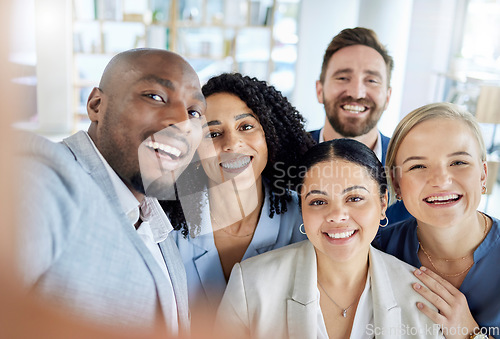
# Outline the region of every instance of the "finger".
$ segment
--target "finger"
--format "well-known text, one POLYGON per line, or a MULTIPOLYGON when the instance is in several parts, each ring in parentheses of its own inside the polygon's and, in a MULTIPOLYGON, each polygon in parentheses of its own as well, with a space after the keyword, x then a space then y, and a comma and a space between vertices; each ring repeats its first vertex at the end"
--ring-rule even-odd
POLYGON ((424 267, 421 268, 414 271, 414 275, 429 289, 433 292, 438 295, 449 304, 451 304, 453 300, 453 296, 448 289, 443 286, 436 278, 440 278, 432 272, 424 267))
POLYGON ((415 283, 413 286, 414 290, 418 293, 435 307, 437 308, 439 312, 443 315, 448 315, 451 310, 450 304, 445 301, 442 297, 419 283, 415 283))
POLYGON ((427 316, 430 320, 436 324, 444 324, 446 320, 446 318, 441 314, 437 311, 429 307, 423 303, 418 301, 416 305, 419 310, 420 311, 427 316))
POLYGON ((436 273, 424 266, 423 265, 420 269, 420 270, 432 278, 440 283, 450 294, 455 295, 460 292, 459 290, 448 281, 436 273))

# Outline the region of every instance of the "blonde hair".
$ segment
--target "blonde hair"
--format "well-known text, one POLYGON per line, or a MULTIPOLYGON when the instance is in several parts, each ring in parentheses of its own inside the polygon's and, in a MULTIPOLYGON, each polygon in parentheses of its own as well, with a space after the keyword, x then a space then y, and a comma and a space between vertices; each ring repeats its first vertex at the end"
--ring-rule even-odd
POLYGON ((392 187, 392 178, 390 174, 395 170, 395 160, 397 152, 402 142, 409 132, 417 125, 425 121, 436 119, 445 119, 461 121, 469 127, 479 146, 481 154, 481 161, 486 161, 486 149, 480 128, 474 116, 470 113, 455 104, 447 103, 437 103, 429 104, 416 109, 408 114, 400 121, 395 130, 388 146, 386 161, 386 170, 392 187))

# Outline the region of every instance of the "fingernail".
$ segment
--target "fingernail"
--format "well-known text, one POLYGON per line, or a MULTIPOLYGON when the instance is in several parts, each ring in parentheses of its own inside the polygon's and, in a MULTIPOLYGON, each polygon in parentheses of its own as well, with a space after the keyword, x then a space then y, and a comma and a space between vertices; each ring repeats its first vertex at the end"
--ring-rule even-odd
POLYGON ((423 273, 418 269, 413 272, 417 275, 421 275, 423 273))
POLYGON ((424 272, 428 269, 427 268, 423 266, 419 269, 422 269, 420 270, 424 272))
POLYGON ((422 309, 423 309, 423 304, 420 302, 417 303, 417 308, 422 309))
POLYGON ((414 286, 415 289, 420 289, 421 287, 421 285, 417 283, 415 283, 414 286))

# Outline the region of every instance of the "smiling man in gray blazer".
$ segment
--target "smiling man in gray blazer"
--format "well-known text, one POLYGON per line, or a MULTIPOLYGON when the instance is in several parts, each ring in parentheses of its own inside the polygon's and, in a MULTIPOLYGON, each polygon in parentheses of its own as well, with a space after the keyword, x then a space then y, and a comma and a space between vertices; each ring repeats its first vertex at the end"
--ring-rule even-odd
POLYGON ((190 65, 178 55, 163 50, 139 49, 120 53, 111 60, 104 72, 98 88, 94 88, 88 99, 87 109, 91 124, 88 133, 81 131, 56 144, 37 136, 23 136, 23 148, 18 157, 23 169, 21 188, 20 222, 23 227, 19 237, 20 265, 24 280, 35 293, 56 303, 71 314, 103 324, 147 330, 165 328, 168 334, 181 334, 189 329, 186 275, 178 251, 169 233, 173 228, 157 202, 158 193, 171 191, 175 179, 190 161, 201 138, 202 115, 206 107, 197 75, 190 65))

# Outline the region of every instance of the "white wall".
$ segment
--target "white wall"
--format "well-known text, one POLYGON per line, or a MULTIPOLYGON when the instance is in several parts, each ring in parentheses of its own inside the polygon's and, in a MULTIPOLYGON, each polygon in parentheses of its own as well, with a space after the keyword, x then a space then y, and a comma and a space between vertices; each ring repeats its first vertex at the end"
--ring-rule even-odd
POLYGON ((73 124, 72 115, 72 100, 73 96, 72 89, 72 49, 72 0, 35 0, 35 19, 36 30, 35 34, 37 62, 36 68, 37 82, 37 105, 40 133, 70 133, 73 124))
POLYGON ((336 0, 302 0, 299 22, 299 47, 296 68, 296 82, 293 97, 293 103, 307 120, 307 128, 310 130, 319 128, 324 125, 325 117, 323 106, 317 102, 315 88, 315 83, 319 78, 323 56, 324 52, 332 38, 343 29, 347 27, 356 27, 359 9, 359 0, 342 1, 336 0))

